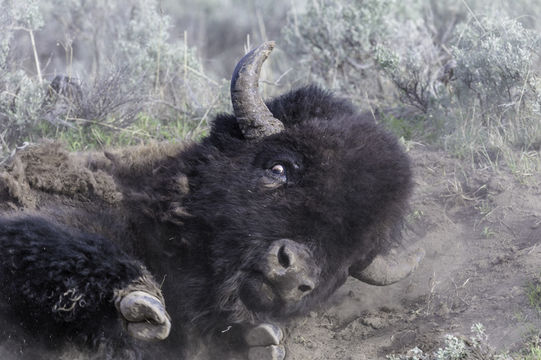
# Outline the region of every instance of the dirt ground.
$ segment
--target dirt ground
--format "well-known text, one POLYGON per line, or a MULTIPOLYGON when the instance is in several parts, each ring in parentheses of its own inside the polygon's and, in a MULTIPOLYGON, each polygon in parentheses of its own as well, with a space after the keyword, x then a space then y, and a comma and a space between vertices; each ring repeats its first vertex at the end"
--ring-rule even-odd
POLYGON ((517 351, 532 336, 538 335, 541 330, 541 315, 528 303, 527 288, 539 278, 541 267, 541 193, 538 187, 524 185, 505 170, 495 171, 490 170, 466 171, 459 161, 448 157, 444 153, 430 151, 419 147, 410 151, 415 169, 416 188, 408 221, 411 228, 407 234, 407 243, 426 249, 426 257, 416 272, 402 282, 386 287, 369 286, 351 278, 333 297, 331 303, 305 317, 292 321, 286 328, 287 360, 311 359, 342 360, 384 359, 389 354, 404 354, 415 346, 426 352, 441 348, 445 334, 470 335, 472 324, 481 323, 485 326, 489 344, 499 351, 517 351))

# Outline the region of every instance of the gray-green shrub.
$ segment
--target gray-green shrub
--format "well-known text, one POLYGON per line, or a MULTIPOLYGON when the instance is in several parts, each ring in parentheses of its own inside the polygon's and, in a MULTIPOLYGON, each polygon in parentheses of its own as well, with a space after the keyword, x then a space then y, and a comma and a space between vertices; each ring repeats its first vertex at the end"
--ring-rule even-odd
POLYGON ((64 136, 70 140, 79 137, 78 142, 93 141, 93 133, 103 137, 133 134, 131 141, 192 136, 204 130, 209 113, 228 108, 225 81, 214 79, 206 73, 193 48, 188 47, 182 39, 170 40, 171 19, 162 13, 156 0, 144 0, 109 2, 105 1, 55 0, 22 2, 5 0, 0 21, 1 30, 6 30, 0 46, 0 142, 4 152, 25 141, 33 141, 43 136, 64 136), (66 75, 81 89, 80 96, 74 97, 67 94, 54 94, 48 84, 58 74, 66 75), (32 44, 27 38, 29 34, 36 37, 32 44), (150 128, 140 129, 141 123, 150 128), (60 34, 56 39, 49 34, 60 34), (42 54, 33 58, 31 53, 42 54), (44 59, 43 53, 51 55, 44 59))
POLYGON ((498 165, 501 161, 520 177, 541 171, 539 150, 541 146, 540 103, 540 67, 538 24, 530 14, 539 13, 541 6, 518 2, 516 7, 497 1, 477 0, 468 2, 421 0, 407 2, 362 0, 356 1, 336 0, 315 0, 309 2, 305 14, 295 14, 285 32, 285 37, 306 71, 306 79, 314 80, 336 90, 372 112, 382 114, 380 118, 403 135, 439 144, 459 156, 471 159, 473 166, 498 165), (504 14, 515 15, 524 10, 528 16, 512 18, 504 14))

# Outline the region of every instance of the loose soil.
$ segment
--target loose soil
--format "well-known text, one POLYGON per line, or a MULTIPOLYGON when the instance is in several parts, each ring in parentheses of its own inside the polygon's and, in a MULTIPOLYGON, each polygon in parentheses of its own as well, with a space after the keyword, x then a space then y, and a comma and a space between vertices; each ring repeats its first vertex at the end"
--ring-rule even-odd
POLYGON ((406 279, 388 287, 375 287, 351 279, 340 289, 326 306, 303 318, 296 319, 286 326, 287 360, 324 359, 359 360, 385 359, 388 354, 403 354, 416 346, 427 353, 442 346, 445 333, 470 336, 472 324, 481 323, 485 326, 489 344, 496 350, 516 352, 532 337, 538 336, 541 329, 540 312, 531 306, 528 297, 528 288, 541 276, 541 193, 538 186, 521 184, 521 181, 541 179, 514 178, 510 171, 483 169, 474 171, 443 153, 417 148, 410 151, 415 170, 416 187, 408 219, 409 229, 406 235, 406 246, 424 247, 427 255, 416 272, 406 279))

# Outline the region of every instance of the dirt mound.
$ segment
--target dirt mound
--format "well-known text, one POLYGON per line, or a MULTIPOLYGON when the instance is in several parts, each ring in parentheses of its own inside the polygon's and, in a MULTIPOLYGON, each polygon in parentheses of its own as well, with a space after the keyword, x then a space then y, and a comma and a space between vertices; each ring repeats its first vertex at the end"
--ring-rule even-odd
POLYGON ((403 353, 416 346, 426 352, 442 346, 444 334, 458 334, 469 335, 471 326, 477 322, 485 325, 490 345, 499 350, 515 350, 522 345, 528 333, 541 327, 541 317, 529 304, 527 292, 528 285, 538 278, 541 269, 541 194, 538 189, 524 186, 506 171, 481 170, 469 172, 459 161, 439 152, 415 149, 410 152, 414 162, 416 187, 409 219, 408 242, 415 242, 426 250, 427 255, 421 266, 410 278, 391 286, 378 288, 351 279, 342 287, 329 304, 305 317, 291 322, 286 330, 287 359, 352 359, 383 359, 390 353, 403 353))
POLYGON ((112 176, 101 170, 91 171, 84 162, 83 156, 75 153, 70 153, 58 142, 44 142, 39 145, 31 145, 20 151, 5 168, 0 168, 0 207, 10 209, 20 206, 29 209, 39 207, 41 198, 44 194, 59 195, 69 199, 76 198, 83 201, 88 201, 97 199, 112 204, 118 203, 123 196, 118 192, 112 176))

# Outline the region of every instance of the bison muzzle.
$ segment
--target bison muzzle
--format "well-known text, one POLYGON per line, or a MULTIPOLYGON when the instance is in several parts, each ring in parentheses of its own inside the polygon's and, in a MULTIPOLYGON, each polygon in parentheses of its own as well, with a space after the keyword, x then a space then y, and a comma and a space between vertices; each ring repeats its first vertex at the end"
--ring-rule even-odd
POLYGON ((250 270, 250 275, 240 287, 240 297, 242 301, 249 308, 256 311, 266 311, 279 310, 290 305, 294 305, 315 288, 319 280, 320 270, 308 247, 288 239, 281 239, 272 243, 268 251, 262 259, 261 264, 250 270))

